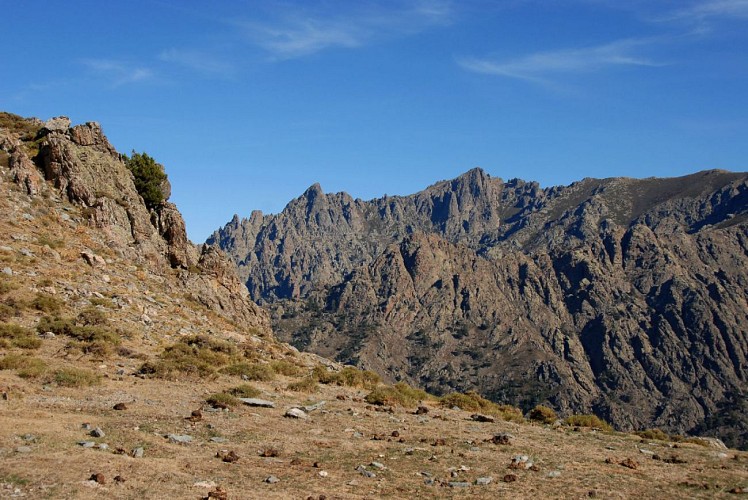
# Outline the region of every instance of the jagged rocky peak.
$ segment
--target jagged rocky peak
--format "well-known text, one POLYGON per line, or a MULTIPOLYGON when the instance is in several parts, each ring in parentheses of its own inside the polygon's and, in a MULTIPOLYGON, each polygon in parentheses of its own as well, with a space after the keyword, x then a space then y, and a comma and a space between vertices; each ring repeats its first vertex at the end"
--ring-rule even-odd
POLYGON ((334 195, 313 195, 323 206, 310 220, 305 212, 290 210, 264 218, 265 225, 252 228, 243 220, 239 231, 223 228, 221 244, 234 259, 253 297, 284 313, 273 316, 277 335, 303 349, 383 372, 392 380, 404 380, 437 392, 475 389, 494 400, 529 407, 542 402, 562 412, 596 412, 621 428, 661 427, 674 432, 712 432, 735 444, 748 445, 748 421, 724 409, 746 395, 748 352, 745 302, 748 262, 748 173, 707 171, 670 179, 590 178, 565 186, 542 189, 538 183, 515 179, 504 182, 476 168, 452 180, 440 181, 415 194, 351 203, 348 217, 334 195), (325 217, 340 223, 319 224, 325 217))

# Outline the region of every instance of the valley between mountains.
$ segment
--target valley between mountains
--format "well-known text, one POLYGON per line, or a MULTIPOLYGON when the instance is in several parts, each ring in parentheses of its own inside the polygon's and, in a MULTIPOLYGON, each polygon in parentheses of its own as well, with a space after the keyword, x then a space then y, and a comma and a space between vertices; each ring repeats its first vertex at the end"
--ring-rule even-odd
POLYGON ((0 112, 0 498, 302 498, 315 500, 381 498, 729 498, 748 492, 746 421, 748 174, 711 170, 676 179, 586 179, 566 187, 542 188, 534 183, 494 178, 478 168, 413 195, 362 201, 313 186, 278 214, 235 218, 202 246, 190 243, 163 167, 146 155, 118 153, 95 121, 75 126, 64 116, 45 121, 0 112))

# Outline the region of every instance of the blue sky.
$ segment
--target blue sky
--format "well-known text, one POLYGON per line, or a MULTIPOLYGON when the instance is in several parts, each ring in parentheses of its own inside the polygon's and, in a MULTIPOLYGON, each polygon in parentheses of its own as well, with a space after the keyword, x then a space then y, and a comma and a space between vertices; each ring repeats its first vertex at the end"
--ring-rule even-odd
POLYGON ((266 1, 84 1, 56 2, 0 0, 5 23, 1 35, 0 109, 26 116, 68 115, 75 123, 97 120, 119 151, 146 151, 166 166, 173 186, 173 199, 185 216, 190 237, 199 243, 236 213, 247 218, 253 209, 276 213, 316 181, 328 192, 345 191, 362 199, 415 192, 440 179, 452 178, 478 165, 496 177, 538 180, 543 186, 566 184, 584 177, 680 175, 707 168, 748 171, 748 0, 511 0, 266 1))

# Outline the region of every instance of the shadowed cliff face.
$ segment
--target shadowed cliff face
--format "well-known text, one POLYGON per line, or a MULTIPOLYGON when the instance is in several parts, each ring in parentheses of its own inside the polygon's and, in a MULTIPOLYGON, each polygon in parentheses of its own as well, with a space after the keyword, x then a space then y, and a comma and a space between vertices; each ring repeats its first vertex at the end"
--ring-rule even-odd
POLYGON ((300 347, 438 391, 474 389, 496 400, 529 407, 545 401, 565 413, 594 411, 622 428, 662 427, 677 432, 717 430, 735 444, 746 443, 746 423, 729 411, 732 402, 741 400, 747 391, 748 323, 748 175, 713 170, 675 179, 586 179, 566 187, 542 189, 535 183, 495 180, 477 168, 454 180, 441 182, 415 195, 360 201, 342 193, 326 196, 316 184, 277 215, 254 213, 248 220, 237 217, 211 237, 233 257, 254 299, 270 303, 277 335, 300 347))

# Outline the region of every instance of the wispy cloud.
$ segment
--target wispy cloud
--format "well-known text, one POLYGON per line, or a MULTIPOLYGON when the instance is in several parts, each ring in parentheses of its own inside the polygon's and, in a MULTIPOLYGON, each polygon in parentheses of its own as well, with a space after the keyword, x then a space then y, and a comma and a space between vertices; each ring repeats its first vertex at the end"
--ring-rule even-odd
POLYGON ((188 50, 171 48, 162 51, 158 56, 161 61, 179 65, 200 73, 216 76, 229 76, 234 72, 234 68, 233 64, 209 52, 198 50, 188 50))
POLYGON ((96 76, 106 80, 114 87, 118 87, 123 85, 143 82, 152 80, 155 76, 152 70, 146 67, 122 61, 109 59, 88 59, 80 61, 88 70, 96 76))
POLYGON ((453 10, 450 2, 446 0, 401 0, 386 8, 366 3, 351 2, 346 9, 334 12, 323 12, 319 10, 297 10, 290 12, 282 9, 272 13, 268 20, 232 20, 231 23, 238 27, 246 38, 278 59, 290 59, 304 56, 332 48, 356 48, 387 37, 408 35, 421 32, 432 27, 449 23, 453 10))
POLYGON ((748 19, 748 0, 707 0, 700 1, 676 11, 669 17, 672 19, 681 19, 702 20, 710 18, 741 18, 748 19))
POLYGON ((498 61, 490 59, 472 58, 466 58, 458 60, 458 64, 466 70, 479 73, 525 80, 540 83, 549 83, 554 75, 594 72, 621 66, 661 66, 662 64, 636 54, 636 49, 649 45, 652 40, 638 39, 625 39, 602 45, 576 49, 566 49, 534 53, 514 60, 498 61))

